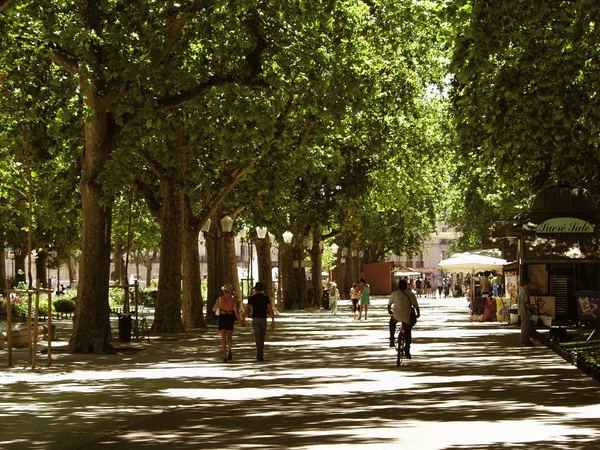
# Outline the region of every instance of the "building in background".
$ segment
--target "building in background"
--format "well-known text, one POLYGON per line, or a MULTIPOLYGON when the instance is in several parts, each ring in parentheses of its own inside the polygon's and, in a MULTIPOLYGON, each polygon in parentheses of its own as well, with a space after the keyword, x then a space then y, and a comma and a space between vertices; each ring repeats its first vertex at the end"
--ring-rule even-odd
POLYGON ((431 234, 422 251, 410 257, 406 255, 397 256, 392 254, 392 260, 397 267, 403 267, 417 271, 426 274, 440 275, 442 273, 437 268, 438 263, 442 260, 451 256, 450 247, 450 243, 462 235, 453 228, 448 227, 446 223, 442 221, 438 221, 436 227, 436 232, 431 234))

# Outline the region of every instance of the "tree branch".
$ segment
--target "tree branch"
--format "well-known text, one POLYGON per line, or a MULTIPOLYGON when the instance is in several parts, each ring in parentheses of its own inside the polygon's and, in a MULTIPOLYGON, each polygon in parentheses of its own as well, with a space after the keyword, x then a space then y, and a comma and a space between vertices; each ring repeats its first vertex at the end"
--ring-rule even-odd
POLYGON ((300 137, 298 145, 299 147, 303 147, 307 142, 311 132, 314 128, 317 122, 316 117, 312 116, 305 131, 300 137))
POLYGON ((246 167, 247 168, 239 168, 234 170, 230 175, 228 180, 222 183, 221 188, 211 197, 207 203, 207 207, 200 216, 200 223, 205 223, 205 221, 215 213, 222 202, 241 179, 250 169, 246 167))
POLYGON ((138 177, 134 177, 134 184, 136 188, 141 194, 145 201, 152 215, 156 217, 156 218, 160 218, 161 205, 159 201, 150 187, 140 179, 138 177))
POLYGON ((49 54, 49 58, 58 65, 70 73, 73 74, 77 73, 78 67, 78 63, 77 58, 61 50, 55 49, 51 49, 49 54))
POLYGON ((259 89, 263 89, 267 87, 267 84, 261 81, 243 80, 237 80, 231 76, 219 77, 213 76, 198 86, 194 89, 159 101, 158 106, 158 110, 163 112, 178 108, 198 99, 202 97, 209 88, 217 86, 223 86, 237 84, 246 86, 250 88, 259 89))
POLYGON ((162 51, 154 55, 151 61, 152 66, 159 66, 172 50, 175 44, 180 37, 184 26, 194 18, 200 10, 207 8, 211 2, 207 0, 195 0, 187 11, 185 15, 174 20, 174 21, 170 26, 165 41, 165 45, 162 51))
POLYGON ((4 11, 12 2, 14 0, 0 0, 0 13, 4 11))
POLYGON ((157 179, 162 179, 162 170, 161 166, 143 146, 138 146, 137 152, 147 163, 157 179))

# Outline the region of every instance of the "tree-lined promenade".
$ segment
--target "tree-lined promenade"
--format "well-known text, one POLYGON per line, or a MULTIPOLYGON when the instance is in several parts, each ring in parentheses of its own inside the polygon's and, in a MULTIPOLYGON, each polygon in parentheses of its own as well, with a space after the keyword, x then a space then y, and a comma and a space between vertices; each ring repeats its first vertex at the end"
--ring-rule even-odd
POLYGON ((249 447, 286 448, 401 448, 436 449, 459 448, 562 448, 595 449, 600 435, 598 383, 541 345, 531 348, 521 348, 519 326, 493 322, 472 323, 465 299, 419 299, 422 313, 413 334, 412 358, 396 368, 395 349, 388 347, 386 298, 375 298, 367 321, 354 320, 344 301, 337 316, 323 310, 283 312, 277 319, 277 328, 267 332, 265 362, 256 362, 252 328, 235 328, 233 360, 223 364, 217 327, 140 343, 141 352, 109 355, 74 355, 58 352, 53 368, 34 371, 15 369, 0 373, 0 403, 4 418, 0 423, 0 447, 7 449, 66 449, 191 448, 215 449, 249 447))
MULTIPOLYGON (((69 350, 74 353, 111 352, 108 298, 111 258, 116 262, 116 279, 122 280, 127 259, 133 255, 149 265, 160 255, 160 273, 153 333, 171 333, 202 326, 223 282, 238 283, 231 233, 222 232, 222 218, 234 218, 234 232, 266 226, 277 238, 284 303, 289 306, 303 304, 307 281, 304 271, 293 266, 310 253, 313 273, 322 273, 321 243, 355 251, 363 262, 381 261, 391 254, 416 254, 438 219, 447 218, 464 229, 464 246, 476 244, 494 216, 517 214, 544 183, 575 181, 598 194, 594 168, 598 143, 595 97, 597 83, 598 5, 588 1, 505 6, 465 0, 455 2, 374 0, 310 1, 217 0, 130 2, 4 0, 0 2, 0 191, 5 201, 0 207, 0 262, 6 249, 23 249, 15 259, 22 281, 32 282, 23 263, 26 255, 34 256, 38 277, 43 281, 49 254, 78 265, 78 307, 69 350), (208 298, 202 298, 197 241, 202 228, 206 228, 209 272, 208 298), (280 238, 286 230, 294 234, 290 246, 280 238)), ((250 232, 260 261, 258 278, 270 287, 269 241, 250 232)), ((338 252, 335 267, 356 271, 338 252)), ((320 291, 319 277, 312 277, 314 293, 320 291)), ((2 264, 0 279, 7 277, 2 264)))

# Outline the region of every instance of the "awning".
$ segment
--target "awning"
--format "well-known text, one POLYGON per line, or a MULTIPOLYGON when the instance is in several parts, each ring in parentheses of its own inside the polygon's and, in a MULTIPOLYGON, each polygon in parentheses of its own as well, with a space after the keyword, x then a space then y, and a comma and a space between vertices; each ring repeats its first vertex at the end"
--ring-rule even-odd
POLYGON ((505 259, 470 253, 458 253, 447 259, 440 261, 437 268, 449 273, 470 273, 472 274, 487 271, 495 271, 502 274, 503 266, 508 263, 505 259))

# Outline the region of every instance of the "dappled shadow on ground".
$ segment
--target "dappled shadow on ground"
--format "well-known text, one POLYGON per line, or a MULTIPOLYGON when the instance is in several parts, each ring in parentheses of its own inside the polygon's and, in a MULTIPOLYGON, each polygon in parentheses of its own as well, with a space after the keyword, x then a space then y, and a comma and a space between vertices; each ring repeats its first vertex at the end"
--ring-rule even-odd
POLYGON ((326 311, 307 311, 282 314, 278 319, 278 329, 267 335, 266 362, 255 362, 251 328, 237 328, 232 363, 222 364, 217 330, 195 330, 174 340, 135 344, 145 350, 132 355, 63 355, 54 368, 33 372, 19 368, 0 373, 1 392, 0 443, 1 448, 156 448, 167 445, 171 448, 315 448, 339 445, 385 447, 401 444, 415 448, 592 448, 600 435, 598 385, 543 347, 521 349, 517 328, 495 323, 469 323, 464 300, 421 300, 423 316, 414 332, 413 359, 396 368, 394 350, 388 347, 387 316, 383 300, 374 302, 368 321, 354 321, 345 309, 336 317, 326 311))

